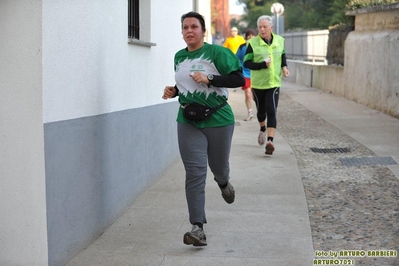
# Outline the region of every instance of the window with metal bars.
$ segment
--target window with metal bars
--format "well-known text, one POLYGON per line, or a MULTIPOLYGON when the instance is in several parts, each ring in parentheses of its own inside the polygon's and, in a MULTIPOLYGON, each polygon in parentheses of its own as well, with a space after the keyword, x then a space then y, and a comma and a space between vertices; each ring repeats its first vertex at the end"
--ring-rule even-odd
POLYGON ((129 38, 140 39, 140 28, 139 9, 139 0, 128 0, 128 36, 129 38))

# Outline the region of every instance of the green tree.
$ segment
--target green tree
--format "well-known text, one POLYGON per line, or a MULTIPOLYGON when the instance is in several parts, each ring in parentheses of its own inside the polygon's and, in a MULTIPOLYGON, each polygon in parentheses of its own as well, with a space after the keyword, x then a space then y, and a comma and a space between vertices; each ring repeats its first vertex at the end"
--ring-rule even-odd
MULTIPOLYGON (((285 24, 285 30, 301 29, 305 30, 324 29, 328 29, 329 26, 342 23, 353 23, 353 20, 345 15, 346 6, 350 0, 281 0, 280 3, 284 5, 285 10, 284 14, 285 24)), ((270 9, 272 4, 278 1, 274 0, 263 0, 263 6, 258 6, 256 0, 237 0, 237 3, 245 4, 246 15, 242 19, 247 22, 249 28, 256 28, 256 24, 257 18, 261 15, 272 15, 270 9)))
POLYGON ((256 29, 257 27, 257 20, 259 16, 264 15, 272 15, 270 9, 271 11, 271 5, 274 3, 271 1, 264 0, 264 5, 260 6, 256 5, 256 4, 255 0, 237 0, 237 3, 244 4, 245 4, 245 13, 241 19, 248 23, 247 29, 248 28, 256 29))
POLYGON ((330 21, 330 25, 344 24, 353 25, 354 23, 354 16, 346 16, 345 14, 346 8, 348 4, 351 0, 334 0, 330 8, 333 14, 330 21))
POLYGON ((329 25, 331 16, 332 16, 330 8, 332 1, 330 0, 298 0, 296 1, 290 1, 287 3, 286 12, 287 25, 286 29, 290 29, 299 28, 311 30, 312 29, 327 29, 329 25))

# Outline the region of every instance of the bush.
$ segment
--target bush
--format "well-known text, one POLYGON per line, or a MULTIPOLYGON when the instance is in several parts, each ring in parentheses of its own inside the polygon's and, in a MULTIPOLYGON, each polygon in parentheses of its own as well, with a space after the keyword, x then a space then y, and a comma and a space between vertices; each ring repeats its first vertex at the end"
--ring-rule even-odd
POLYGON ((369 7, 386 5, 395 3, 399 3, 399 0, 352 0, 346 5, 346 9, 349 10, 355 10, 361 8, 369 7))

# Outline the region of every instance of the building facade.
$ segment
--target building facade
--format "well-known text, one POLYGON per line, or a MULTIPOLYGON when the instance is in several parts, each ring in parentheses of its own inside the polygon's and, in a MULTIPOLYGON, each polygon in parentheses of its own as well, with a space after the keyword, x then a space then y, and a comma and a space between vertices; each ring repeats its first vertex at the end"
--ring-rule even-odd
POLYGON ((180 18, 183 13, 194 10, 204 13, 210 29, 210 1, 156 0, 135 0, 99 1, 91 0, 71 1, 51 0, 19 1, 5 0, 0 2, 0 111, 0 208, 2 212, 0 219, 0 265, 64 265, 95 239, 117 219, 148 186, 158 178, 167 167, 179 157, 178 152, 175 120, 178 106, 176 99, 166 101, 161 98, 165 85, 174 85, 173 57, 175 52, 186 46, 182 39, 180 18), (128 38, 130 11, 139 14, 139 39, 128 38), (139 11, 130 8, 132 4, 138 4, 139 11))
POLYGON ((229 1, 227 0, 212 0, 212 22, 214 33, 212 34, 217 35, 219 35, 225 39, 226 38, 230 36, 230 22, 229 1))

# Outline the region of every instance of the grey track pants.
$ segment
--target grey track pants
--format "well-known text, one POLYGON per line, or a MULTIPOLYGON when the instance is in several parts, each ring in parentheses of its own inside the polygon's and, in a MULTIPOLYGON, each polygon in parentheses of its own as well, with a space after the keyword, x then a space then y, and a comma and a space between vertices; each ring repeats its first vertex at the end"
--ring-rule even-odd
POLYGON ((226 184, 230 178, 229 174, 230 170, 229 163, 229 158, 233 133, 234 129, 234 124, 222 127, 200 129, 190 124, 178 123, 178 140, 180 153, 185 168, 186 174, 185 188, 189 214, 189 220, 191 224, 198 223, 206 223, 205 206, 205 188, 207 173, 207 161, 214 176, 214 180, 219 184, 226 184))

